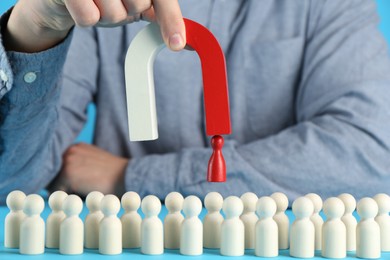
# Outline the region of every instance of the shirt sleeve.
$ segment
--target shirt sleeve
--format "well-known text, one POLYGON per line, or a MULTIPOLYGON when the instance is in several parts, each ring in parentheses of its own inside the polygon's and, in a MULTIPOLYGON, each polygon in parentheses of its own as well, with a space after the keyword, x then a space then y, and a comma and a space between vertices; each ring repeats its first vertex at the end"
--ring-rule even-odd
MULTIPOLYGON (((49 171, 42 172, 42 163, 44 159, 50 157, 50 151, 53 144, 53 134, 58 121, 58 102, 61 90, 58 83, 72 36, 67 37, 62 43, 51 49, 38 53, 29 54, 16 52, 7 52, 4 48, 0 34, 0 203, 4 203, 7 194, 12 190, 20 189, 28 193, 35 192, 45 186, 57 173, 49 171)), ((11 11, 1 17, 1 28, 5 27, 11 11)))
POLYGON ((217 191, 225 195, 240 195, 245 192, 252 191, 260 195, 266 195, 276 191, 283 191, 292 199, 310 192, 316 192, 324 198, 346 192, 353 193, 357 198, 387 191, 390 184, 390 65, 387 44, 378 30, 378 18, 374 1, 313 1, 307 31, 306 46, 302 65, 301 80, 296 96, 296 124, 274 135, 245 144, 239 145, 232 141, 227 141, 223 150, 227 166, 227 183, 207 183, 206 176, 207 164, 211 154, 211 149, 185 149, 178 153, 159 155, 153 155, 131 160, 127 168, 126 189, 138 191, 143 195, 153 193, 162 198, 169 192, 175 190, 187 195, 192 194, 202 197, 208 192, 217 191))

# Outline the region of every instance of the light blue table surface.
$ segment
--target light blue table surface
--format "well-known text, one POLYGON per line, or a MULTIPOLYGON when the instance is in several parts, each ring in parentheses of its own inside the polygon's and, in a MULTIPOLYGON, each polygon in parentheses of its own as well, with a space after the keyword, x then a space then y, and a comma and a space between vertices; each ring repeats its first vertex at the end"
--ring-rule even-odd
MULTIPOLYGON (((245 256, 239 257, 228 257, 219 255, 219 250, 213 250, 205 249, 203 255, 199 256, 184 256, 180 255, 179 250, 165 250, 165 254, 156 256, 144 255, 141 254, 139 249, 125 249, 122 254, 113 256, 100 255, 97 250, 85 250, 83 255, 72 256, 60 255, 58 250, 50 249, 46 249, 44 254, 34 256, 20 255, 17 249, 12 249, 4 248, 4 220, 9 211, 7 207, 2 206, 0 209, 0 259, 29 259, 33 260, 38 259, 46 260, 51 259, 73 259, 71 260, 81 259, 85 260, 90 259, 100 259, 104 258, 116 260, 117 259, 159 259, 163 260, 168 259, 200 259, 204 260, 215 259, 261 259, 263 258, 256 257, 253 250, 248 250, 245 252, 245 256)), ((281 250, 279 257, 273 258, 273 260, 293 258, 289 257, 289 250, 281 250)), ((42 214, 43 219, 46 220, 51 211, 46 203, 45 211, 42 214)), ((160 214, 159 215, 160 219, 164 219, 167 213, 167 209, 163 206, 160 214)), ((84 220, 88 212, 85 205, 80 217, 84 220)), ((290 210, 286 211, 290 219, 290 224, 295 219, 290 210)), ((355 259, 355 252, 349 252, 347 259, 355 259)), ((382 259, 390 259, 390 253, 382 253, 382 259)), ((311 259, 325 259, 320 257, 320 252, 316 252, 316 257, 311 259)), ((206 213, 204 208, 199 218, 203 219, 206 213)), ((122 211, 117 215, 121 216, 124 212, 122 211)), ((142 212, 140 213, 143 217, 142 212)))

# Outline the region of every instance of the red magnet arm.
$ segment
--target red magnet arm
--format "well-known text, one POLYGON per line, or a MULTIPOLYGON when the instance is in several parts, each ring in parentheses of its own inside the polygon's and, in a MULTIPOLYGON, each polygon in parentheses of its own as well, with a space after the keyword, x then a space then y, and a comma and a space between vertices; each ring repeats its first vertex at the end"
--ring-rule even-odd
POLYGON ((203 26, 191 20, 184 19, 186 27, 187 44, 197 52, 200 58, 203 76, 204 98, 204 103, 206 118, 206 131, 207 135, 215 135, 210 142, 213 149, 213 153, 209 161, 208 167, 207 178, 209 182, 226 182, 226 166, 222 151, 224 140, 221 135, 231 133, 230 112, 229 106, 228 89, 226 67, 224 54, 218 42, 212 33, 203 26))
POLYGON ((216 135, 231 134, 230 111, 229 106, 228 89, 226 67, 224 54, 217 40, 209 30, 203 26, 193 21, 184 18, 186 30, 187 45, 191 47, 198 53, 201 63, 203 77, 204 99, 204 103, 206 119, 206 131, 207 135, 216 135))

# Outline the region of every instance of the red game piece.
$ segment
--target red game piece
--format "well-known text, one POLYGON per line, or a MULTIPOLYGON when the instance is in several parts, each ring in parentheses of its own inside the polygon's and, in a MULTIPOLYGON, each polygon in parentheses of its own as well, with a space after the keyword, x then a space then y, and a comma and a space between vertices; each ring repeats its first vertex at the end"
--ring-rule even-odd
POLYGON ((225 182, 226 180, 226 166, 224 158, 222 152, 222 148, 224 144, 224 138, 221 136, 217 135, 212 137, 211 141, 211 145, 213 149, 213 153, 210 158, 208 166, 207 181, 212 182, 225 182))

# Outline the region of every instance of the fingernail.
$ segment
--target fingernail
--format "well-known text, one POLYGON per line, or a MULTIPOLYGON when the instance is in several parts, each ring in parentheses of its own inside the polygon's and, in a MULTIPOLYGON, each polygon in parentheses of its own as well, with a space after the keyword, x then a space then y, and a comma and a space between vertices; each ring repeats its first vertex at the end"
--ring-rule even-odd
POLYGON ((173 50, 179 50, 183 48, 183 40, 180 34, 178 33, 176 33, 171 36, 170 35, 169 42, 170 48, 173 50))

